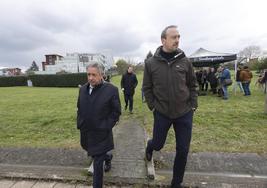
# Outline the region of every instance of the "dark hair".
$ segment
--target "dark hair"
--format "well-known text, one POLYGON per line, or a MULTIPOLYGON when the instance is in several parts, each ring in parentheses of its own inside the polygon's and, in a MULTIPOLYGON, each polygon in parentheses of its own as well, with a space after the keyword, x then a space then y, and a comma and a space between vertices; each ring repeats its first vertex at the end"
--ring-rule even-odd
POLYGON ((161 40, 162 38, 166 39, 166 33, 168 29, 173 28, 177 28, 177 26, 175 25, 170 25, 168 26, 162 31, 161 36, 161 40))
POLYGON ((248 66, 244 66, 244 69, 248 69, 248 66))

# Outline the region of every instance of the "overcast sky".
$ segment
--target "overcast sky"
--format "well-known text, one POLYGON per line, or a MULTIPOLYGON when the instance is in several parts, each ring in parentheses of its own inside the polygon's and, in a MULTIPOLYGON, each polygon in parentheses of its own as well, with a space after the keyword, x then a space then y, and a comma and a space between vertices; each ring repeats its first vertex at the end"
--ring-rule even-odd
POLYGON ((29 67, 34 59, 39 66, 45 59, 44 55, 54 53, 65 56, 67 52, 74 52, 89 53, 100 52, 106 49, 111 49, 114 57, 124 57, 128 59, 135 59, 138 61, 143 60, 150 49, 153 53, 161 43, 160 38, 160 34, 164 27, 168 25, 177 25, 181 36, 180 47, 188 56, 201 47, 205 48, 211 51, 220 52, 237 53, 244 48, 250 45, 258 45, 263 49, 267 49, 267 33, 266 14, 267 0, 130 0, 35 0, 0 0, 0 67, 18 67, 24 69, 29 67))

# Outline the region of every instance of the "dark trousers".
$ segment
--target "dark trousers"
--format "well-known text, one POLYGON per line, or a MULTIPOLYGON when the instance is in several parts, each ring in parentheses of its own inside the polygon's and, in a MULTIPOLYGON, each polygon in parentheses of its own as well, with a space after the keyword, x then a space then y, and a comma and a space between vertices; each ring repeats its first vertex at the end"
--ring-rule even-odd
POLYGON ((201 90, 204 91, 204 90, 207 91, 208 89, 208 82, 205 82, 201 84, 201 90))
POLYGON ((190 142, 191 141, 192 129, 193 111, 191 111, 180 117, 176 119, 171 119, 167 117, 156 111, 154 111, 154 118, 153 137, 152 139, 148 141, 148 143, 147 147, 148 151, 152 151, 154 150, 158 151, 163 148, 170 127, 172 124, 175 132, 176 144, 176 154, 173 167, 173 174, 172 185, 179 185, 183 180, 187 158, 189 150, 190 142))
POLYGON ((250 82, 245 82, 243 83, 242 84, 242 85, 245 95, 251 95, 250 88, 250 82))
POLYGON ((104 161, 108 160, 109 158, 110 160, 110 155, 105 153, 103 154, 93 156, 93 170, 94 168, 93 177, 93 188, 102 188, 103 184, 103 175, 104 171, 103 167, 104 161))
POLYGON ((133 95, 128 94, 124 93, 125 107, 126 110, 128 106, 128 101, 129 103, 129 110, 132 111, 133 109, 133 95))
POLYGON ((211 83, 213 84, 210 83, 211 90, 213 94, 216 94, 217 92, 217 84, 211 83))

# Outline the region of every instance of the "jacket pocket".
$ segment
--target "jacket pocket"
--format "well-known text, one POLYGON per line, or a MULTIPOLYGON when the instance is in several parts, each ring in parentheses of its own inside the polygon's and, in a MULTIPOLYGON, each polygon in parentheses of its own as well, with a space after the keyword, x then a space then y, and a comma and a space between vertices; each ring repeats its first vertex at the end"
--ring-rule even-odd
POLYGON ((112 129, 112 125, 110 125, 110 121, 109 123, 108 119, 100 119, 99 121, 98 119, 96 126, 94 127, 98 130, 111 130, 112 129))
POLYGON ((81 129, 82 128, 85 121, 84 119, 80 118, 79 114, 77 117, 77 129, 81 129))

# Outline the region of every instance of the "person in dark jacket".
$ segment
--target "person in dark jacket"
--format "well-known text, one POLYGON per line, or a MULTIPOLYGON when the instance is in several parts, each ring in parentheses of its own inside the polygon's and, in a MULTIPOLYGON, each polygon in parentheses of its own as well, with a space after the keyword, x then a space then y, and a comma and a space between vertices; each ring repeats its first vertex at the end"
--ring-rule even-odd
POLYGON ((222 65, 218 68, 221 70, 221 74, 219 79, 220 79, 221 86, 223 91, 223 97, 221 97, 225 100, 228 100, 229 97, 228 92, 228 86, 225 82, 227 81, 225 80, 229 80, 231 79, 231 75, 229 69, 225 67, 223 66, 225 65, 222 65))
POLYGON ((240 78, 240 76, 241 68, 239 67, 238 66, 236 72, 235 77, 235 81, 236 81, 233 87, 233 90, 236 91, 236 88, 239 87, 241 93, 245 93, 244 92, 240 78))
POLYGON ((265 69, 263 77, 261 82, 262 82, 263 85, 264 83, 264 93, 267 93, 267 69, 265 69))
POLYGON ((169 128, 173 125, 176 141, 176 154, 173 169, 173 176, 171 184, 171 187, 181 187, 188 155, 192 132, 193 113, 197 107, 197 81, 192 64, 185 55, 183 51, 178 48, 180 36, 176 26, 168 26, 163 31, 161 35, 162 46, 158 47, 153 57, 152 57, 146 61, 145 66, 143 82, 143 89, 146 101, 149 108, 153 112, 154 118, 153 135, 152 139, 148 140, 145 154, 148 161, 152 160, 152 155, 154 150, 158 151, 162 149, 166 140, 169 128))
POLYGON ((124 93, 125 106, 125 110, 127 110, 128 104, 129 101, 129 110, 131 114, 133 110, 133 98, 135 91, 136 85, 137 87, 138 81, 136 76, 133 72, 133 67, 131 66, 129 66, 127 72, 122 76, 121 83, 121 88, 124 93))
POLYGON ((103 81, 103 66, 94 62, 87 67, 88 82, 80 88, 79 93, 77 105, 77 127, 80 131, 80 138, 81 146, 88 154, 88 156, 92 156, 93 160, 94 160, 93 165, 94 170, 93 177, 93 188, 101 188, 103 184, 103 164, 105 161, 105 172, 111 169, 111 163, 112 155, 109 155, 106 153, 115 148, 114 147, 113 136, 112 129, 118 121, 121 113, 121 108, 118 90, 118 88, 114 86, 110 83, 103 81))
POLYGON ((208 89, 208 74, 206 69, 203 70, 201 81, 202 79, 201 83, 202 81, 202 91, 207 91, 208 89))
POLYGON ((203 91, 205 89, 201 86, 203 86, 202 81, 202 77, 203 73, 202 69, 196 72, 196 76, 199 88, 199 91, 203 91))
POLYGON ((212 66, 209 70, 208 77, 208 81, 209 81, 212 93, 215 94, 217 93, 217 89, 218 81, 215 74, 216 74, 216 72, 214 68, 212 66))

